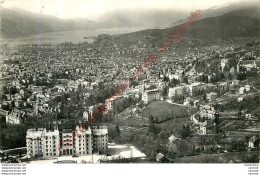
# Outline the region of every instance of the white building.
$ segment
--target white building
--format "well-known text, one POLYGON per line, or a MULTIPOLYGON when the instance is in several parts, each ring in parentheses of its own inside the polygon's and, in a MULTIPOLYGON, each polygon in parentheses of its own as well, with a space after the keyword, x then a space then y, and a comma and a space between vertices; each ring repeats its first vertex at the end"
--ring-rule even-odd
MULTIPOLYGON (((74 155, 79 156, 84 156, 90 154, 92 154, 92 144, 93 137, 92 132, 89 126, 87 129, 83 128, 76 127, 75 131, 74 132, 74 138, 75 136, 74 142, 75 140, 74 147, 74 155)), ((107 133, 107 128, 106 131, 107 133)))
POLYGON ((92 130, 93 140, 93 152, 103 153, 107 153, 106 152, 108 148, 108 131, 106 126, 92 126, 92 130))
POLYGON ((30 157, 35 157, 52 158, 64 155, 84 156, 95 153, 100 153, 102 154, 107 152, 108 146, 108 131, 106 126, 96 126, 85 128, 80 128, 77 126, 74 130, 70 129, 64 130, 60 132, 57 130, 51 131, 47 131, 41 128, 37 130, 35 129, 28 129, 26 138, 27 148, 27 155, 30 157))
POLYGON ((206 127, 202 125, 201 124, 198 130, 197 129, 197 134, 202 135, 206 135, 206 127))
POLYGON ((10 114, 6 115, 6 122, 7 124, 11 124, 15 125, 16 124, 20 124, 21 123, 20 116, 21 116, 20 111, 12 111, 10 114))
POLYGON ((160 100, 160 94, 158 89, 153 89, 155 90, 148 90, 143 92, 142 96, 142 100, 143 100, 145 104, 147 104, 152 101, 156 100, 160 100))
POLYGON ((184 86, 177 86, 179 87, 169 88, 169 95, 168 93, 169 98, 170 98, 176 95, 183 95, 185 91, 186 87, 184 86))
POLYGON ((257 137, 253 136, 249 139, 248 147, 250 148, 254 148, 255 147, 255 143, 257 139, 255 138, 257 137))
POLYGON ((58 148, 59 144, 59 132, 58 130, 50 131, 46 131, 46 129, 40 128, 38 130, 34 129, 29 129, 27 132, 26 138, 27 148, 27 155, 31 157, 37 157, 37 156, 45 158, 55 157, 59 156, 59 152, 58 148))
POLYGON ((245 88, 244 87, 240 87, 239 92, 239 94, 244 94, 245 88))

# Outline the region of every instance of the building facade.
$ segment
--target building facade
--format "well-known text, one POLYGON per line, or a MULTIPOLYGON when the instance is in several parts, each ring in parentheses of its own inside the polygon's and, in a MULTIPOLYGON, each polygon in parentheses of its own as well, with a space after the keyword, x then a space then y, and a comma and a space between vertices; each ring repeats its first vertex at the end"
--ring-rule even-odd
POLYGON ((51 131, 47 131, 46 129, 40 128, 38 130, 34 129, 28 129, 26 138, 27 148, 27 155, 30 157, 39 157, 48 158, 57 157, 63 155, 83 156, 95 153, 106 154, 108 147, 108 131, 106 126, 95 126, 84 128, 79 128, 79 126, 76 126, 75 130, 70 129, 66 129, 61 131, 57 130, 51 131))
POLYGON ((144 91, 142 95, 142 99, 144 102, 144 104, 147 104, 152 101, 156 100, 160 100, 160 94, 158 89, 153 89, 155 90, 150 90, 144 91))
POLYGON ((108 144, 108 131, 106 126, 94 126, 92 127, 93 141, 93 152, 97 152, 102 154, 107 152, 108 144))
POLYGON ((59 145, 59 132, 58 130, 50 131, 45 130, 47 129, 39 128, 38 130, 34 129, 29 129, 27 132, 26 138, 27 150, 27 155, 31 157, 39 157, 48 158, 55 157, 59 156, 58 143, 59 145))

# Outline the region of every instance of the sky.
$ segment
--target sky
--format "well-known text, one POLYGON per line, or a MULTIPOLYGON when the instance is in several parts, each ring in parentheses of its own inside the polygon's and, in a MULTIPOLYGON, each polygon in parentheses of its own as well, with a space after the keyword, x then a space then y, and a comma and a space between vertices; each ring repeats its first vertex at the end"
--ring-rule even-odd
POLYGON ((10 8, 15 7, 36 13, 40 13, 48 15, 52 15, 62 19, 81 18, 86 18, 94 20, 98 19, 102 15, 108 12, 116 10, 133 9, 141 10, 148 9, 171 9, 178 10, 193 11, 198 9, 202 9, 201 10, 215 6, 223 5, 227 3, 237 2, 242 0, 0 0, 1 4, 4 8, 10 8))

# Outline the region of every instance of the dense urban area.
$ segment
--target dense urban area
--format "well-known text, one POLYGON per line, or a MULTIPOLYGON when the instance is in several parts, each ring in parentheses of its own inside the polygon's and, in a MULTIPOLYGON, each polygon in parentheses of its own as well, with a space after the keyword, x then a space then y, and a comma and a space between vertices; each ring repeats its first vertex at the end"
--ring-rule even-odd
POLYGON ((212 22, 207 19, 198 21, 192 29, 187 30, 185 35, 181 37, 181 42, 168 46, 166 53, 160 53, 160 47, 169 38, 170 28, 160 30, 153 29, 123 34, 101 34, 91 38, 93 42, 87 41, 88 37, 83 36, 85 42, 40 43, 36 44, 16 44, 0 43, 0 159, 2 163, 16 163, 20 162, 33 163, 41 162, 52 163, 159 163, 259 163, 259 148, 260 86, 260 72, 259 39, 248 32, 248 36, 239 37, 231 35, 237 32, 239 36, 245 34, 242 24, 241 31, 225 30, 231 37, 211 37, 217 33, 195 32, 203 30, 203 22, 212 22), (147 62, 152 54, 156 54, 159 60, 152 62, 147 62), (129 88, 125 88, 125 82, 129 83, 129 88), (198 33, 198 37, 190 36, 198 33))
MULTIPOLYGON (((145 161, 188 162, 196 158, 196 162, 258 162, 259 134, 259 127, 258 123, 260 106, 259 89, 260 60, 259 55, 259 41, 251 40, 243 42, 237 46, 230 46, 227 41, 225 46, 217 46, 197 40, 184 41, 165 54, 160 56, 158 62, 152 67, 137 81, 133 80, 132 75, 145 60, 146 56, 158 49, 156 45, 151 45, 151 40, 156 37, 149 35, 139 35, 140 42, 133 44, 127 44, 122 41, 121 36, 99 35, 94 43, 83 43, 79 44, 67 43, 54 46, 49 44, 39 45, 21 45, 13 47, 1 47, 1 131, 0 137, 2 150, 26 147, 27 130, 33 128, 43 128, 50 130, 62 129, 64 133, 82 123, 89 129, 88 118, 92 112, 114 94, 120 83, 130 80, 131 88, 125 92, 120 100, 111 99, 109 107, 109 114, 100 116, 95 125, 102 127, 107 126, 109 142, 119 144, 131 144, 141 150, 146 156, 145 161)), ((10 160, 11 153, 2 153, 2 160, 10 160)), ((20 159, 24 152, 20 149, 18 153, 20 159)), ((132 161, 128 159, 124 161, 132 161)))

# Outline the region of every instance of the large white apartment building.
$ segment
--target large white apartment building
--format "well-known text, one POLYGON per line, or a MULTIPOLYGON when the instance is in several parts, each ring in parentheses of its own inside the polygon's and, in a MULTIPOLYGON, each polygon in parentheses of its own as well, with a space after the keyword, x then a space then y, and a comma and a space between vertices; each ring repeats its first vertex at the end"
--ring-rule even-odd
POLYGON ((50 131, 46 131, 46 129, 40 128, 38 130, 34 129, 29 129, 27 132, 26 138, 27 148, 27 155, 31 157, 42 157, 44 158, 55 157, 59 156, 58 143, 59 145, 59 132, 58 130, 50 131))
POLYGON ((93 142, 93 152, 106 153, 108 146, 108 131, 106 126, 92 126, 93 142))
POLYGON ((64 155, 85 156, 94 153, 102 153, 100 154, 106 153, 108 146, 108 131, 106 126, 94 126, 85 128, 81 128, 80 129, 78 125, 74 130, 70 129, 64 130, 60 132, 57 130, 51 131, 47 131, 41 128, 37 130, 35 129, 28 129, 26 138, 27 146, 27 155, 31 157, 35 157, 40 156, 44 158, 49 158, 64 155))
POLYGON ((142 99, 144 102, 144 104, 148 104, 150 102, 156 100, 160 100, 160 94, 158 89, 155 89, 151 90, 147 90, 142 93, 142 99))

